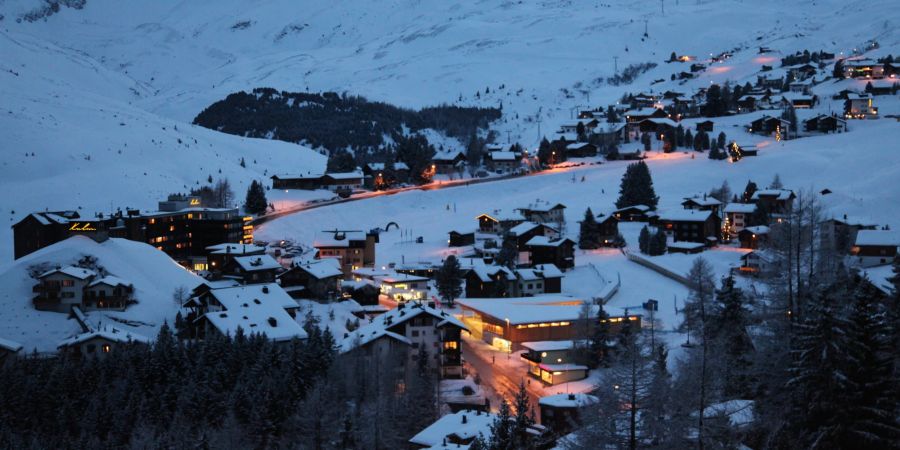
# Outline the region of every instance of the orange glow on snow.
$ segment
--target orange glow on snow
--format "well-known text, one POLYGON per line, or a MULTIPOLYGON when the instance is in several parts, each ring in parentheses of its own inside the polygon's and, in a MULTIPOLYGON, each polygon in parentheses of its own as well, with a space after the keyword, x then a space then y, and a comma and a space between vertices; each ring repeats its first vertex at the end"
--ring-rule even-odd
POLYGON ((772 56, 758 56, 753 59, 753 62, 760 64, 768 64, 777 61, 777 58, 772 56))

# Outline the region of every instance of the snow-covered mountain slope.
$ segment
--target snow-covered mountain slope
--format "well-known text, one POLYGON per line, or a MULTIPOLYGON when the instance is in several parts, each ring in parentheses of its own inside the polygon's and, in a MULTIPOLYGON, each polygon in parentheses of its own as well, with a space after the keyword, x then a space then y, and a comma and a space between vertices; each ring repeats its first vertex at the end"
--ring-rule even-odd
POLYGON ((0 310, 0 336, 23 344, 27 353, 36 350, 40 352, 55 351, 59 342, 82 331, 76 321, 68 319, 68 314, 35 310, 31 302, 32 288, 37 282, 29 276, 29 268, 43 264, 60 265, 74 264, 87 255, 96 257, 97 265, 105 268, 110 274, 133 284, 136 303, 123 311, 97 311, 85 313, 89 322, 96 327, 106 325, 148 337, 155 337, 160 326, 167 320, 171 326, 179 307, 173 300, 173 293, 178 286, 190 290, 203 282, 201 278, 185 270, 166 255, 147 244, 121 239, 110 239, 100 244, 87 237, 76 236, 26 256, 12 263, 0 266, 0 310))
MULTIPOLYGON (((544 0, 539 2, 407 0, 325 2, 304 0, 188 2, 182 1, 88 0, 83 10, 65 9, 43 21, 17 24, 13 19, 42 2, 35 0, 6 1, 4 27, 33 34, 85 53, 105 66, 130 77, 143 88, 138 103, 167 117, 190 120, 200 109, 234 91, 264 86, 287 90, 331 90, 354 93, 413 107, 459 100, 492 105, 502 102, 520 114, 534 114, 541 105, 546 109, 589 102, 585 93, 591 90, 591 103, 619 98, 620 88, 602 89, 591 85, 591 79, 613 75, 616 56, 619 68, 647 61, 661 62, 672 52, 702 56, 739 48, 767 47, 790 52, 805 48, 850 52, 872 38, 889 47, 900 42, 896 29, 900 16, 891 0, 855 1, 825 0, 795 2, 728 0, 665 2, 661 13, 660 2, 544 0), (578 94, 567 100, 561 88, 578 94), (477 90, 483 91, 480 100, 473 97, 477 90), (649 36, 644 39, 645 21, 649 36)), ((662 64, 645 79, 668 78, 673 69, 662 64)))
POLYGON ((27 35, 0 34, 0 51, 3 55, 0 88, 0 133, 3 137, 0 165, 0 187, 6 194, 0 208, 0 219, 5 224, 0 232, 0 261, 11 259, 9 226, 33 210, 82 208, 82 215, 128 206, 149 209, 168 193, 182 192, 207 182, 208 177, 229 179, 239 199, 253 179, 263 180, 274 171, 324 170, 325 157, 305 147, 277 141, 244 138, 222 134, 148 112, 130 103, 141 86, 122 74, 110 70, 85 55, 27 35), (241 166, 242 157, 247 168, 241 166))
MULTIPOLYGON (((347 92, 410 107, 447 103, 504 106, 504 119, 497 125, 500 136, 530 146, 578 109, 607 105, 628 91, 677 89, 686 92, 711 82, 752 80, 761 64, 777 64, 778 55, 764 61, 755 57, 757 46, 767 46, 786 53, 804 49, 849 53, 875 38, 886 53, 900 44, 900 13, 893 0, 852 1, 824 0, 798 2, 719 0, 668 2, 659 2, 546 0, 537 2, 409 0, 319 2, 308 0, 225 0, 213 2, 184 1, 88 0, 81 9, 62 7, 57 13, 33 22, 19 19, 46 3, 42 0, 7 0, 0 2, 0 132, 1 136, 0 189, 10 193, 0 206, 0 220, 9 224, 34 209, 82 207, 87 213, 122 206, 149 208, 164 193, 183 190, 211 177, 229 177, 239 198, 250 180, 278 171, 324 165, 324 158, 296 145, 226 136, 188 125, 201 109, 233 92, 265 86, 282 90, 347 92), (688 66, 662 63, 672 51, 700 57, 736 49, 735 58, 685 83, 668 81, 671 74, 688 66), (659 64, 629 86, 611 86, 603 80, 629 65, 648 62, 659 64), (237 165, 243 156, 248 167, 237 165)), ((9 229, 0 230, 0 260, 10 259, 9 229)))

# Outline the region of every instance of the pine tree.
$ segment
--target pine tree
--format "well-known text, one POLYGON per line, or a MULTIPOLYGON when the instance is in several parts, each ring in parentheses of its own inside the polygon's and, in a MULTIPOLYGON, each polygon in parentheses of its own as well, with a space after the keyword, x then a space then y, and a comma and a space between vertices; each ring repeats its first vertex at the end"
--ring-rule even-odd
POLYGON ((600 365, 607 367, 611 364, 613 355, 612 348, 609 343, 612 337, 610 325, 609 316, 601 303, 597 315, 596 324, 593 329, 590 346, 594 366, 600 365))
POLYGON ((253 180, 248 188, 245 201, 244 207, 246 211, 252 214, 264 214, 268 207, 268 203, 263 185, 255 180, 253 180))
POLYGON ((667 236, 665 232, 660 228, 659 228, 655 234, 651 238, 649 242, 648 249, 648 253, 652 256, 657 256, 665 254, 667 250, 667 236))
POLYGON ((509 405, 504 398, 501 402, 497 415, 490 427, 491 435, 487 446, 492 450, 517 450, 515 446, 515 437, 513 433, 513 422, 509 405))
POLYGON ((881 295, 868 281, 858 279, 853 294, 854 298, 848 321, 847 338, 849 349, 848 358, 847 380, 851 388, 845 406, 848 410, 851 423, 842 424, 846 432, 836 442, 843 443, 844 448, 900 448, 900 428, 895 415, 897 408, 896 388, 891 366, 897 350, 890 344, 890 327, 884 306, 875 300, 881 295))
POLYGON ((518 257, 518 246, 516 238, 517 237, 507 234, 502 239, 501 247, 495 259, 498 264, 510 268, 516 268, 518 257))
POLYGON ((607 122, 610 123, 618 123, 619 121, 618 113, 617 112, 613 105, 608 105, 607 112, 607 122))
POLYGON ((337 150, 330 153, 326 166, 326 171, 330 173, 336 173, 351 172, 356 170, 356 163, 353 154, 346 150, 337 150))
POLYGON ((691 131, 692 130, 687 129, 683 137, 682 147, 688 148, 692 148, 694 140, 694 137, 691 131))
POLYGON ((451 308, 454 304, 454 300, 460 296, 462 292, 462 275, 459 262, 455 255, 449 255, 445 260, 441 268, 438 272, 436 278, 437 289, 442 298, 451 308))
POLYGON ((640 139, 643 146, 644 151, 650 151, 651 149, 651 138, 649 133, 643 133, 640 139))
POLYGON ((721 377, 725 393, 730 398, 742 398, 750 394, 750 385, 749 372, 751 368, 751 355, 753 347, 747 332, 747 327, 750 323, 747 299, 742 290, 735 286, 734 277, 730 275, 723 279, 721 288, 716 291, 711 313, 712 317, 710 335, 716 349, 723 362, 722 367, 723 372, 721 377))
POLYGON ((750 203, 752 198, 754 194, 758 189, 756 184, 753 181, 749 180, 742 194, 741 199, 741 203, 750 203))
POLYGON ((527 449, 531 447, 529 432, 529 428, 535 423, 530 416, 530 408, 528 396, 524 383, 520 382, 518 391, 516 392, 513 405, 515 412, 512 429, 512 435, 514 443, 514 448, 521 450, 527 449))
POLYGON ((847 363, 852 358, 847 354, 852 350, 847 341, 848 322, 839 312, 835 304, 836 293, 819 292, 809 304, 804 319, 795 325, 796 335, 792 352, 794 361, 790 370, 791 376, 787 384, 793 393, 792 423, 787 425, 787 432, 795 445, 809 448, 819 442, 833 442, 841 433, 845 423, 852 423, 847 406, 848 394, 854 389, 849 380, 847 363))
POLYGON ((588 208, 585 213, 585 218, 580 222, 579 237, 579 248, 584 249, 595 249, 599 247, 599 226, 590 208, 588 208))
POLYGON ((616 208, 622 208, 627 206, 640 205, 646 205, 655 210, 658 203, 659 198, 654 191, 652 178, 648 167, 644 161, 639 161, 635 163, 629 164, 623 177, 620 186, 619 197, 616 202, 616 208))
POLYGON ((645 224, 640 231, 639 237, 638 242, 639 240, 639 249, 641 253, 648 254, 650 253, 650 244, 651 236, 648 228, 645 224))
POLYGON ((779 174, 777 172, 774 176, 773 180, 770 184, 769 188, 772 189, 783 189, 783 186, 784 187, 779 174))
POLYGON ((546 165, 551 163, 552 156, 552 152, 551 143, 544 137, 539 144, 538 154, 538 158, 542 165, 546 165))

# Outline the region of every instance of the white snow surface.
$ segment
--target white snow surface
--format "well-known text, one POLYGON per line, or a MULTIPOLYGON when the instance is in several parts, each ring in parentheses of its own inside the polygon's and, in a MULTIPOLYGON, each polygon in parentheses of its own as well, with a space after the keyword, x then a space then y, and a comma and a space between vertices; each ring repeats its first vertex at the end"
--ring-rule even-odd
POLYGON ((91 325, 101 330, 108 325, 127 333, 155 338, 161 325, 167 321, 171 327, 180 306, 172 300, 175 289, 182 286, 189 290, 200 284, 203 280, 180 266, 162 252, 147 244, 123 239, 110 239, 100 244, 87 237, 75 236, 0 267, 0 311, 0 337, 22 343, 25 352, 55 352, 60 342, 81 333, 77 321, 68 319, 68 314, 34 310, 32 303, 32 287, 38 282, 28 276, 29 267, 44 263, 64 265, 73 264, 86 255, 97 257, 97 263, 113 275, 133 284, 135 304, 129 305, 125 311, 92 311, 84 313, 91 325))
MULTIPOLYGON (((505 117, 494 126, 505 139, 531 147, 544 135, 552 135, 555 125, 572 119, 574 110, 610 104, 627 91, 676 89, 689 95, 694 88, 728 80, 752 81, 763 64, 777 64, 779 55, 804 49, 832 51, 845 56, 875 38, 882 48, 865 56, 877 57, 897 49, 900 12, 893 0, 850 1, 830 0, 788 7, 781 1, 761 0, 752 4, 737 0, 667 4, 662 14, 657 3, 616 0, 593 4, 558 0, 540 2, 407 0, 322 2, 304 0, 187 2, 183 1, 88 0, 82 10, 61 6, 58 13, 33 22, 18 19, 46 3, 40 0, 10 0, 0 3, 0 132, 3 136, 0 188, 9 193, 0 208, 0 215, 14 222, 32 210, 82 208, 86 213, 128 206, 148 209, 160 196, 204 183, 207 177, 229 178, 240 199, 250 181, 281 171, 322 171, 325 157, 294 144, 229 136, 190 125, 190 121, 204 108, 234 92, 264 86, 282 90, 346 92, 410 107, 450 103, 503 107, 505 117), (728 49, 736 56, 687 81, 669 81, 670 74, 688 69, 688 63, 664 63, 670 52, 698 56, 698 62, 728 49), (656 62, 656 66, 626 87, 596 81, 613 75, 616 56, 619 70, 633 63, 656 62), (758 46, 772 47, 774 54, 755 55, 758 46)), ((0 260, 9 260, 8 231, 0 233, 0 260)), ((900 104, 879 104, 881 115, 900 112, 900 104)), ((861 89, 863 82, 849 81, 828 87, 861 89)), ((436 142, 448 149, 459 144, 448 138, 436 142)))

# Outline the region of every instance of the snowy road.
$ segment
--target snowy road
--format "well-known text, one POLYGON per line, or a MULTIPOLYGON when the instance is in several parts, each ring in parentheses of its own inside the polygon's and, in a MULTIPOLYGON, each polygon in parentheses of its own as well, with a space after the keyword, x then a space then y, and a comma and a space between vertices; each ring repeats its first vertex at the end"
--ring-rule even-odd
POLYGON ((490 351, 476 350, 473 345, 468 339, 464 339, 462 345, 463 358, 480 377, 481 382, 491 402, 491 411, 497 411, 501 398, 506 399, 507 402, 512 403, 521 383, 525 383, 529 398, 529 402, 534 412, 535 420, 539 416, 537 406, 539 399, 545 394, 539 381, 531 380, 527 375, 525 371, 510 364, 505 364, 507 358, 520 358, 515 354, 511 355, 491 349, 490 351))

